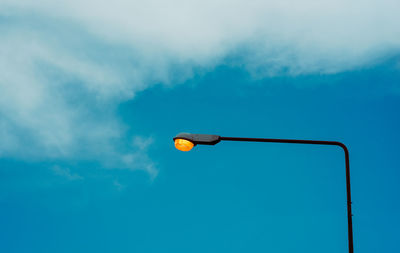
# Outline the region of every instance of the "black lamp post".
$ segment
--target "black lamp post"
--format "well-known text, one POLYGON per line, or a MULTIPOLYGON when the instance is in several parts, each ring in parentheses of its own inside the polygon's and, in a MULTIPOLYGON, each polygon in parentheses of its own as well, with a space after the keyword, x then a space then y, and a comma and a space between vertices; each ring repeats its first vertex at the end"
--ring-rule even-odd
POLYGON ((344 151, 345 158, 346 176, 347 207, 348 233, 348 239, 349 253, 354 253, 353 244, 352 214, 351 207, 351 197, 350 176, 349 153, 347 147, 343 143, 334 141, 305 140, 281 139, 253 138, 228 137, 224 137, 216 135, 194 134, 185 133, 181 133, 176 136, 173 139, 175 143, 175 147, 179 150, 184 151, 190 151, 194 146, 199 145, 214 145, 222 141, 232 141, 255 142, 285 143, 304 144, 329 145, 333 146, 337 146, 341 147, 344 151))

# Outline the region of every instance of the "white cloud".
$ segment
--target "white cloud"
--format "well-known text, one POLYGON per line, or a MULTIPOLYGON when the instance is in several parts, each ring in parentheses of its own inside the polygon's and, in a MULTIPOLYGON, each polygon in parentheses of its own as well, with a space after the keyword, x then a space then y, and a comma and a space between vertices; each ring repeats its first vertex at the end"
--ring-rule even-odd
MULTIPOLYGON (((147 158, 138 163, 138 153, 121 152, 115 142, 124 134, 123 126, 112 114, 116 106, 123 101, 133 98, 136 93, 156 83, 172 84, 181 82, 191 77, 195 71, 206 71, 220 64, 240 65, 255 76, 288 75, 316 73, 334 73, 376 64, 379 60, 400 52, 400 4, 399 0, 361 1, 328 0, 282 1, 207 0, 199 1, 182 0, 162 1, 149 0, 145 1, 65 0, 56 1, 44 0, 0 0, 0 141, 0 156, 51 158, 67 158, 84 155, 95 159, 121 161, 109 166, 140 167, 156 174, 154 166, 147 158)), ((145 142, 137 141, 134 146, 147 146, 145 142)))
POLYGON ((257 68, 271 67, 273 73, 288 69, 294 73, 329 72, 341 71, 368 64, 387 50, 398 50, 400 42, 399 14, 400 2, 396 0, 357 0, 353 1, 335 0, 274 1, 214 0, 193 1, 183 0, 164 1, 158 0, 139 1, 119 0, 112 2, 102 0, 95 0, 80 1, 76 0, 60 1, 26 0, 20 1, 18 5, 45 15, 64 19, 82 25, 90 32, 98 35, 103 39, 118 43, 122 43, 141 52, 141 59, 152 63, 161 61, 165 64, 184 62, 206 66, 220 63, 221 59, 241 48, 248 48, 250 66, 257 68))

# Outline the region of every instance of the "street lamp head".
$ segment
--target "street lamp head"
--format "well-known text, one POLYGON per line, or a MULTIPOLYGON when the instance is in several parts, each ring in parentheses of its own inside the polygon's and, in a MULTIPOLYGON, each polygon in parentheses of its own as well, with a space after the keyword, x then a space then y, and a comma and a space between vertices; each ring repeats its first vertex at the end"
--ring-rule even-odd
POLYGON ((195 145, 194 143, 185 139, 180 139, 178 138, 174 140, 175 146, 178 150, 183 151, 190 151, 195 145))
POLYGON ((220 140, 220 136, 216 135, 195 134, 185 133, 181 133, 177 135, 173 138, 173 139, 175 143, 175 146, 178 150, 183 151, 190 151, 194 146, 198 144, 201 145, 213 145, 217 144, 220 140))

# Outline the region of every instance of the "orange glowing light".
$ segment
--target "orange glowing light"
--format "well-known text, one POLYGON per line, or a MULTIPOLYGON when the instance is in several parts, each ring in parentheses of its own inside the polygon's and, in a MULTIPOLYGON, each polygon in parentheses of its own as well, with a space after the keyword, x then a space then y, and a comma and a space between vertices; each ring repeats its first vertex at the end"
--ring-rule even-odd
POLYGON ((194 147, 194 143, 193 143, 190 141, 183 139, 175 139, 175 146, 178 150, 183 151, 189 151, 194 147))

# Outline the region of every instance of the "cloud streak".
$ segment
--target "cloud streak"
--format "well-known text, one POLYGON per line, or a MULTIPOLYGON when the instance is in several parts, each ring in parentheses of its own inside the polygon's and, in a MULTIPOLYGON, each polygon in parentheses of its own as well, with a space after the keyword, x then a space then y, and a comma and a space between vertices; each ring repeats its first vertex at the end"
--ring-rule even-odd
POLYGON ((134 98, 136 93, 158 83, 169 85, 180 83, 192 77, 194 73, 207 72, 219 65, 241 66, 259 78, 278 75, 328 74, 351 70, 375 64, 385 58, 398 54, 400 49, 400 15, 400 4, 397 0, 367 1, 251 1, 234 0, 224 1, 137 1, 117 0, 112 3, 102 0, 94 1, 0 0, 0 140, 0 157, 51 158, 69 159, 84 156, 100 160, 111 167, 142 168, 156 175, 156 170, 142 147, 146 141, 131 142, 134 153, 121 151, 119 140, 124 134, 124 126, 114 115, 115 109, 121 102, 134 98))

